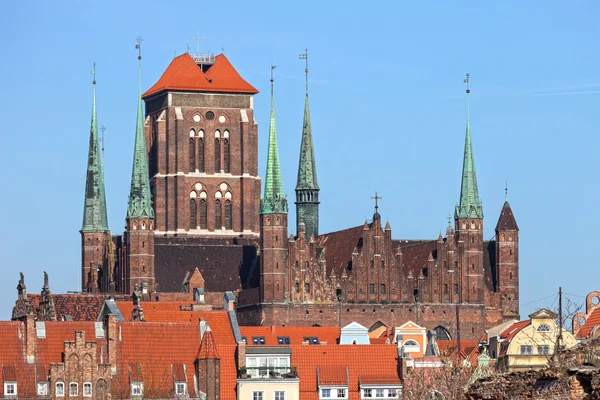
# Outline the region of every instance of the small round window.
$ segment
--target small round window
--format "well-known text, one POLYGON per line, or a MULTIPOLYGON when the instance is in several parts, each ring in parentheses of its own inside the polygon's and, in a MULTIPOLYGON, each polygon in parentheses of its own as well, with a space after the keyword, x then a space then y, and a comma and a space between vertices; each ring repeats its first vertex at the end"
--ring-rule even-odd
POLYGON ((208 111, 206 114, 206 119, 209 120, 214 120, 215 115, 212 111, 208 111))

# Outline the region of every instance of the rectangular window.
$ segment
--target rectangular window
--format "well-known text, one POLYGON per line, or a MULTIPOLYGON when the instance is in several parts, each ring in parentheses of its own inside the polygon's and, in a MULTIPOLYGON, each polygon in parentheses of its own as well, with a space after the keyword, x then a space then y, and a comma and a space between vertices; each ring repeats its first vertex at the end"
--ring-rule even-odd
POLYGON ((78 396, 78 384, 73 382, 70 383, 70 388, 69 395, 72 396, 78 396))
POLYGON ((375 393, 375 397, 381 398, 384 397, 384 389, 376 389, 375 393))
POLYGON ((61 397, 64 396, 64 383, 60 382, 58 382, 57 384, 56 382, 55 394, 57 397, 61 397))
POLYGON ((548 345, 540 345, 542 346, 537 346, 537 350, 538 354, 542 354, 545 355, 549 354, 550 350, 550 346, 548 345))
POLYGON ((342 388, 343 389, 337 389, 337 397, 340 398, 346 398, 346 389, 342 388))
POLYGON ((48 394, 48 383, 46 382, 38 382, 37 385, 37 395, 40 396, 47 396, 48 394))
POLYGON ((321 398, 331 398, 331 389, 321 389, 321 398))
POLYGON ((385 294, 386 292, 385 284, 380 284, 380 292, 381 294, 385 294))
POLYGON ((531 355, 532 353, 532 346, 530 345, 521 345, 520 350, 520 354, 523 355, 531 355))
POLYGON ((186 393, 187 392, 186 387, 187 386, 185 382, 177 382, 175 386, 176 395, 180 396, 184 396, 186 393))
POLYGON ((255 400, 263 400, 264 395, 263 397, 264 392, 262 391, 253 391, 252 394, 252 399, 255 400))
POLYGON ((290 343, 290 338, 287 336, 283 336, 285 337, 277 337, 278 344, 282 345, 285 344, 289 345, 290 343))
POLYGON ((16 396, 17 394, 17 383, 15 382, 11 382, 9 383, 5 382, 4 385, 4 392, 5 396, 16 396))
POLYGON ((275 391, 274 394, 274 400, 285 400, 285 392, 283 391, 275 391))
POLYGON ((369 294, 375 294, 375 288, 374 284, 369 284, 369 294))
POLYGON ((372 389, 363 389, 363 397, 366 398, 371 398, 372 396, 372 389))
POLYGON ((303 342, 308 342, 310 344, 319 344, 319 341, 318 337, 303 337, 303 342))
POLYGON ((265 345, 265 338, 261 336, 260 337, 254 336, 253 335, 252 340, 253 345, 265 345))
POLYGON ((458 294, 459 290, 458 288, 458 284, 454 284, 454 294, 458 294))
POLYGON ((387 396, 387 397, 391 398, 395 398, 398 397, 398 390, 396 389, 388 389, 387 396))
POLYGON ((131 384, 131 395, 134 396, 142 396, 143 394, 143 383, 137 382, 135 382, 131 384))
POLYGON ((305 292, 306 294, 310 294, 310 285, 309 283, 305 283, 305 292))
POLYGON ((90 382, 86 382, 83 386, 83 396, 86 397, 91 397, 92 395, 92 385, 90 382))

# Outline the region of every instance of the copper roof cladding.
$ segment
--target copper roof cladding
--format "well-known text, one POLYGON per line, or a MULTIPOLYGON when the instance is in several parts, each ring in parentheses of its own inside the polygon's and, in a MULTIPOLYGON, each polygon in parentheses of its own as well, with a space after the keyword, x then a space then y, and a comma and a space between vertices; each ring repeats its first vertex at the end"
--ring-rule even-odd
POLYGON ((157 82, 141 96, 144 99, 164 91, 210 92, 255 94, 259 91, 242 78, 223 53, 215 57, 215 63, 209 67, 205 74, 188 52, 183 54, 174 58, 157 82))

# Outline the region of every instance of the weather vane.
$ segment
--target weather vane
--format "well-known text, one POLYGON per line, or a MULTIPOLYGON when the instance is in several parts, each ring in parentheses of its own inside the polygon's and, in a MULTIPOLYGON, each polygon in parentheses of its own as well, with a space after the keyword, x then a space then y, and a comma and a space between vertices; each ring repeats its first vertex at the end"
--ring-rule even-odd
POLYGON ((309 49, 305 48, 305 52, 299 55, 299 59, 301 59, 305 60, 305 65, 306 83, 306 95, 308 95, 308 71, 309 73, 308 64, 308 50, 309 49))
POLYGON ((143 38, 139 35, 138 36, 136 39, 136 41, 137 43, 135 48, 138 49, 138 60, 140 60, 142 59, 141 52, 141 43, 143 42, 143 38))
POLYGON ((466 78, 464 79, 464 83, 465 83, 467 88, 466 89, 466 93, 469 94, 470 92, 469 82, 470 74, 468 73, 466 73, 466 78))

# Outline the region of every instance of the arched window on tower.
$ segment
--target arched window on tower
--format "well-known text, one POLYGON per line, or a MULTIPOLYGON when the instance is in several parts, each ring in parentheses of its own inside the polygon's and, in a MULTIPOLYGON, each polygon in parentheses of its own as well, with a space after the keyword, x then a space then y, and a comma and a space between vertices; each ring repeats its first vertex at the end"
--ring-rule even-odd
POLYGON ((215 201, 215 230, 220 229, 218 230, 222 229, 222 217, 221 202, 220 198, 215 201))
POLYGON ((221 170, 221 147, 220 132, 216 130, 215 135, 215 139, 214 160, 214 167, 215 173, 219 173, 221 170))
POLYGON ((230 149, 229 132, 225 130, 224 134, 223 145, 223 162, 224 164, 223 169, 225 173, 230 173, 230 149))
POLYGON ((196 212, 196 207, 197 207, 195 198, 191 198, 190 201, 190 208, 189 212, 190 218, 190 224, 189 229, 191 230, 196 229, 197 225, 196 218, 197 213, 196 212))
POLYGON ((190 172, 194 172, 196 169, 196 154, 195 139, 192 137, 190 137, 189 144, 189 168, 190 172))
POLYGON ((200 228, 203 229, 207 229, 207 203, 206 199, 201 199, 199 204, 200 224, 200 228))
POLYGON ((197 168, 200 172, 205 172, 204 151, 204 133, 201 129, 198 133, 197 145, 198 149, 197 168))
POLYGON ((230 230, 232 229, 232 209, 231 202, 230 200, 226 200, 225 205, 225 229, 230 230))

